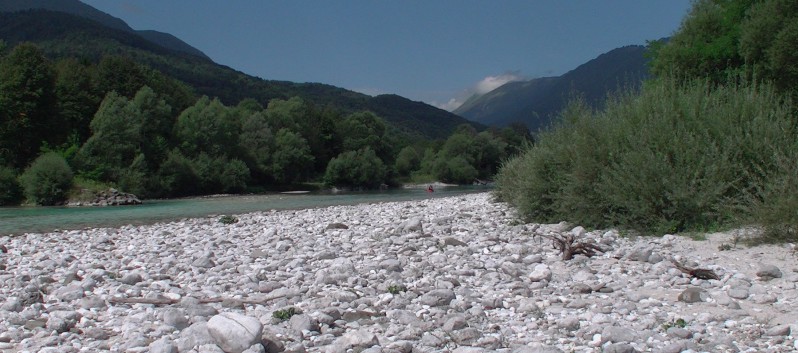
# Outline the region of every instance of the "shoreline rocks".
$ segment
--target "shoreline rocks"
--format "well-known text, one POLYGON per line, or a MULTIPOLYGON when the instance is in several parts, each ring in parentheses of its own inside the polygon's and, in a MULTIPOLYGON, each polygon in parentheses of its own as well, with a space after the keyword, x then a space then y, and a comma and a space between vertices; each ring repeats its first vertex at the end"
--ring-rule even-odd
POLYGON ((77 202, 70 202, 68 206, 78 207, 91 206, 99 207, 110 206, 133 205, 140 205, 142 202, 136 195, 128 193, 121 192, 113 188, 109 188, 108 190, 97 192, 90 201, 84 202, 79 201, 77 202))
POLYGON ((710 234, 703 243, 672 235, 652 238, 624 238, 615 230, 590 231, 565 224, 519 224, 508 205, 493 202, 489 193, 414 201, 338 206, 306 210, 270 211, 238 215, 239 222, 226 225, 211 217, 155 224, 0 237, 0 327, 0 351, 7 352, 346 352, 350 350, 364 352, 666 352, 697 351, 784 352, 798 350, 798 294, 795 255, 784 245, 718 251, 718 244, 732 239, 730 234, 710 234), (545 237, 568 233, 602 244, 607 251, 590 258, 579 255, 567 262, 545 237), (716 272, 719 279, 692 279, 667 259, 716 272))

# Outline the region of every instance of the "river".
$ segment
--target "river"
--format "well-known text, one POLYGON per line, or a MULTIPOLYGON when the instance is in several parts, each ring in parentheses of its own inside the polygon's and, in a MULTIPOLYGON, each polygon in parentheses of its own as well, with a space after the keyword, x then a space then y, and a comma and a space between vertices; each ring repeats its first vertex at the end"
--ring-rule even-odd
POLYGON ((352 204, 415 200, 436 197, 443 197, 491 190, 486 186, 439 187, 434 193, 429 193, 424 189, 394 189, 385 191, 373 192, 324 193, 247 195, 158 200, 145 200, 143 204, 134 206, 88 207, 8 207, 0 208, 0 235, 4 235, 102 227, 114 227, 132 224, 136 225, 191 218, 228 214, 239 214, 260 211, 290 209, 301 209, 352 204))

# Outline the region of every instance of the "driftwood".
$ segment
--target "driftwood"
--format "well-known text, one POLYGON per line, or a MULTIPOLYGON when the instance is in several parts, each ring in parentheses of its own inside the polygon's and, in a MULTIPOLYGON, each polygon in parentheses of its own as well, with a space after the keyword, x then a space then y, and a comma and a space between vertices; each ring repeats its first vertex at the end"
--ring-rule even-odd
POLYGON ((680 263, 673 258, 670 260, 674 265, 675 267, 684 273, 689 275, 692 277, 707 280, 711 279, 720 280, 719 276, 713 271, 708 269, 694 268, 689 268, 680 263))
POLYGON ((596 255, 596 253, 602 253, 606 251, 597 244, 596 243, 577 242, 572 234, 565 234, 557 236, 545 235, 541 235, 544 237, 551 240, 555 248, 557 248, 562 254, 562 260, 566 261, 572 259, 574 255, 580 254, 589 257, 596 255))
MULTIPOLYGON (((130 298, 112 297, 107 301, 112 304, 142 304, 165 305, 177 304, 181 299, 157 298, 150 298, 136 297, 130 298)), ((208 303, 219 303, 227 300, 243 304, 261 304, 272 300, 281 298, 286 296, 284 293, 279 295, 275 295, 258 298, 225 298, 221 297, 209 298, 202 298, 198 299, 199 303, 207 304, 208 303)))

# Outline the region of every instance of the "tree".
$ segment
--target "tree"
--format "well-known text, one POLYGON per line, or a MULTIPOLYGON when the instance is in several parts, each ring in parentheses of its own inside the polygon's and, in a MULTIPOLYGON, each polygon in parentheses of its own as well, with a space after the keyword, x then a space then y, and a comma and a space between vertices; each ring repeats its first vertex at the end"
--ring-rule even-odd
POLYGON ((798 57, 795 53, 798 49, 798 3, 788 0, 769 0, 753 3, 749 9, 747 18, 741 23, 740 42, 740 53, 751 71, 765 79, 773 80, 781 90, 794 91, 798 81, 798 57))
POLYGON ((51 152, 39 156, 25 171, 20 177, 20 182, 23 186, 26 197, 30 201, 40 205, 55 205, 61 203, 66 200, 68 192, 72 186, 73 176, 72 170, 64 159, 56 153, 51 152))
POLYGON ((402 149, 399 153, 396 158, 395 166, 396 170, 400 176, 409 176, 412 171, 418 170, 421 164, 421 158, 416 150, 413 146, 407 146, 402 149))
POLYGON ((385 182, 386 169, 384 164, 370 148, 367 147, 357 151, 350 151, 344 152, 330 161, 326 170, 324 179, 326 184, 332 186, 340 186, 360 188, 376 188, 385 182))
POLYGON ((388 140, 387 131, 387 126, 384 120, 371 112, 366 111, 351 114, 342 120, 335 129, 342 140, 342 151, 356 151, 367 147, 373 150, 379 158, 385 162, 393 163, 393 150, 388 140))
POLYGON ((201 98, 192 106, 183 111, 179 116, 175 128, 175 134, 181 150, 187 157, 195 157, 204 152, 210 156, 235 155, 238 144, 238 133, 239 129, 233 113, 217 99, 212 100, 206 96, 201 98))
POLYGON ((18 205, 21 200, 23 195, 22 193, 22 189, 17 179, 17 176, 14 170, 6 167, 0 166, 0 206, 18 205))
POLYGON ((272 170, 274 179, 279 183, 284 184, 288 184, 301 181, 308 177, 313 167, 314 158, 306 141, 302 136, 288 129, 282 129, 277 132, 275 139, 275 150, 272 156, 272 170))
POLYGON ((261 181, 265 181, 271 172, 271 155, 274 149, 275 141, 274 135, 268 123, 265 115, 259 111, 247 114, 242 120, 239 141, 239 145, 243 153, 243 157, 252 170, 254 179, 261 181))
POLYGON ((29 43, 17 45, 0 63, 0 165, 6 164, 19 168, 26 166, 37 154, 42 143, 60 131, 63 127, 54 120, 56 103, 55 86, 55 75, 51 65, 38 47, 29 43))
POLYGON ((722 82, 741 71, 743 60, 738 51, 740 27, 746 12, 754 0, 699 0, 694 3, 690 12, 683 21, 680 27, 667 43, 653 43, 650 47, 652 54, 651 69, 654 74, 658 76, 674 75, 682 79, 701 78, 706 77, 717 83, 722 82))
POLYGON ((103 97, 92 77, 93 69, 89 64, 73 59, 64 59, 57 62, 55 66, 56 73, 55 90, 57 98, 58 113, 65 126, 62 130, 65 136, 73 135, 81 143, 87 140, 91 134, 89 125, 94 114, 98 109, 103 97))
POLYGON ((128 167, 140 152, 139 144, 142 139, 141 135, 142 125, 141 116, 130 107, 127 99, 112 91, 106 97, 101 104, 90 125, 93 134, 83 145, 78 153, 77 163, 82 171, 86 172, 89 177, 103 181, 118 181, 124 169, 128 167))

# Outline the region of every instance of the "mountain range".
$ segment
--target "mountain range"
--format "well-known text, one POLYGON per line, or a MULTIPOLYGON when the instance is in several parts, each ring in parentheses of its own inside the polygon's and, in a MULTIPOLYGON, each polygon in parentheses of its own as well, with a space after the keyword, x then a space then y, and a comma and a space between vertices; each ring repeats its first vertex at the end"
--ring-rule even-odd
POLYGON ((394 128, 410 137, 431 138, 435 139, 448 137, 460 124, 469 124, 480 130, 486 129, 484 125, 467 120, 450 112, 396 95, 382 95, 374 97, 330 85, 318 83, 302 83, 268 80, 252 76, 214 62, 199 50, 168 34, 154 31, 133 30, 123 21, 76 0, 0 0, 0 38, 10 47, 23 42, 31 42, 37 44, 47 56, 54 59, 72 57, 98 62, 105 55, 121 55, 157 70, 190 86, 197 94, 217 97, 225 104, 234 105, 246 98, 253 98, 264 106, 272 99, 286 99, 297 96, 320 107, 331 107, 346 113, 365 110, 371 110, 383 118, 394 128))
POLYGON ((645 46, 631 45, 612 50, 558 77, 543 77, 530 80, 509 82, 485 94, 472 97, 452 112, 463 117, 486 125, 505 126, 515 122, 522 122, 534 131, 546 128, 561 110, 575 97, 579 97, 593 107, 599 107, 609 95, 621 89, 637 89, 648 75, 645 46))

